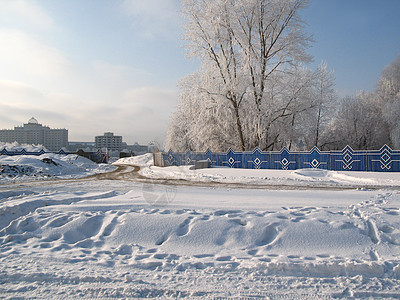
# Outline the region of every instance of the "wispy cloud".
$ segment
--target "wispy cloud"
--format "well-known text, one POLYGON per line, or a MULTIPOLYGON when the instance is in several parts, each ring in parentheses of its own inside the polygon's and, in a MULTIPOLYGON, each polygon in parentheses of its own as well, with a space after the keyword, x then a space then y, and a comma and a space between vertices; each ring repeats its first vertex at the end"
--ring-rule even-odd
POLYGON ((0 19, 3 23, 7 23, 13 25, 19 25, 24 24, 27 26, 32 26, 38 29, 46 30, 52 27, 54 23, 52 18, 34 1, 24 0, 0 0, 0 19))
POLYGON ((92 63, 93 71, 104 79, 114 81, 121 81, 119 82, 130 80, 131 85, 149 78, 153 75, 148 71, 136 68, 126 65, 121 65, 113 64, 105 61, 97 60, 92 63), (131 81, 134 80, 134 82, 131 81))
POLYGON ((135 31, 140 35, 150 39, 158 37, 164 37, 169 38, 174 37, 179 29, 179 15, 178 17, 179 4, 179 0, 123 0, 120 9, 131 18, 135 31))
POLYGON ((19 75, 24 74, 24 76, 53 76, 57 77, 64 74, 69 71, 72 66, 62 51, 50 45, 45 44, 34 36, 15 29, 0 29, 0 76, 7 78, 17 74, 19 75))
POLYGON ((14 102, 12 103, 18 102, 18 98, 24 98, 39 99, 43 97, 43 93, 40 91, 30 86, 18 82, 7 80, 0 80, 0 93, 2 102, 14 102))
MULTIPOLYGON (((78 140, 87 141, 93 140, 95 136, 107 131, 112 131, 123 136, 124 140, 131 143, 135 141, 144 142, 156 139, 162 142, 164 133, 167 127, 170 115, 174 109, 178 98, 177 91, 170 89, 165 89, 154 86, 149 86, 131 89, 127 88, 117 93, 112 97, 107 96, 101 99, 95 98, 83 98, 79 95, 73 95, 54 93, 18 82, 6 80, 0 80, 0 109, 2 117, 0 121, 0 128, 10 128, 16 125, 20 125, 34 115, 41 122, 53 127, 68 128, 70 133, 70 140, 74 141, 78 140)), ((99 87, 99 93, 107 90, 99 87)))
MULTIPOLYGON (((107 131, 111 131, 124 136, 124 140, 130 143, 136 141, 145 143, 154 139, 162 140, 168 124, 169 117, 174 109, 178 96, 174 87, 170 89, 159 87, 164 85, 157 68, 141 69, 145 64, 140 64, 129 59, 104 55, 107 51, 89 48, 91 55, 77 53, 69 48, 71 39, 63 41, 62 36, 54 35, 56 31, 64 35, 69 29, 71 34, 78 34, 69 27, 65 30, 58 30, 67 23, 56 24, 60 19, 53 19, 47 15, 45 10, 40 7, 41 2, 33 0, 0 0, 0 129, 20 125, 34 116, 42 123, 52 127, 69 129, 70 140, 92 141, 95 136, 107 131)), ((138 34, 134 40, 139 43, 143 43, 143 37, 153 39, 169 38, 174 38, 178 29, 178 0, 119 0, 119 7, 130 21, 138 34)), ((115 47, 125 46, 123 41, 115 47)), ((121 10, 117 16, 121 16, 121 10)))
POLYGON ((41 118, 45 118, 57 126, 66 126, 61 123, 67 119, 66 113, 70 114, 72 110, 69 108, 73 103, 73 98, 69 95, 51 93, 47 91, 38 89, 20 82, 5 80, 0 80, 0 109, 2 117, 0 121, 0 128, 7 127, 11 125, 17 125, 29 117, 34 116, 41 118), (7 120, 3 119, 3 116, 12 116, 12 120, 19 121, 16 123, 7 125, 7 120))

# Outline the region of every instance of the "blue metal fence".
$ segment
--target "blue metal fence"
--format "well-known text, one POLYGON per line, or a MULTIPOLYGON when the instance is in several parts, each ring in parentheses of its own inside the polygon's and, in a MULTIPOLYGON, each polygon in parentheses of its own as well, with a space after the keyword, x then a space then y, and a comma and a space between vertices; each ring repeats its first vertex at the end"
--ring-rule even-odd
MULTIPOLYGON (((47 152, 42 149, 39 151, 30 152, 25 150, 26 149, 10 151, 5 148, 4 147, 1 151, 0 149, 0 155, 12 156, 19 155, 33 155, 38 156, 47 153, 47 152)), ((57 152, 55 152, 53 153, 60 154, 70 154, 68 153, 67 153, 62 149, 57 152)))
POLYGON ((349 145, 340 151, 321 151, 315 147, 309 151, 289 151, 286 147, 279 151, 262 151, 257 148, 253 151, 237 152, 230 149, 226 152, 216 152, 214 153, 209 150, 205 152, 195 152, 187 151, 184 153, 176 153, 171 151, 162 153, 163 165, 166 166, 193 165, 196 161, 205 160, 209 160, 212 166, 223 166, 232 168, 263 169, 293 170, 307 168, 314 168, 341 171, 362 171, 385 172, 400 172, 400 150, 392 150, 389 146, 385 145, 379 150, 353 150, 349 145))

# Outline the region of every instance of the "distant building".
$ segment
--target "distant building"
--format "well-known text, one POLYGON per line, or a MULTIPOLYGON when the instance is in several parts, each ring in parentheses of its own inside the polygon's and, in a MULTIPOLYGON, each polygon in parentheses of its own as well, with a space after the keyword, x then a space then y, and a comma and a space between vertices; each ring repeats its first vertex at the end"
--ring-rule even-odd
POLYGON ((141 145, 136 142, 134 145, 128 145, 125 143, 124 142, 122 146, 123 150, 123 151, 126 150, 125 152, 126 152, 130 153, 131 151, 134 155, 138 155, 143 154, 148 152, 148 146, 146 145, 141 145))
POLYGON ((73 152, 77 152, 78 150, 82 150, 90 152, 91 151, 95 151, 95 143, 93 142, 69 142, 68 150, 73 152))
POLYGON ((81 149, 76 152, 79 156, 85 157, 97 163, 108 163, 108 158, 109 160, 108 154, 104 153, 100 150, 94 152, 88 151, 84 151, 81 149))
POLYGON ((118 150, 118 151, 122 150, 122 136, 116 136, 111 132, 107 132, 102 136, 96 136, 95 139, 95 148, 99 149, 106 148, 109 150, 118 150))
POLYGON ((20 144, 27 144, 42 145, 51 151, 57 151, 64 147, 68 146, 68 129, 52 129, 48 127, 38 123, 36 119, 32 117, 27 124, 23 124, 23 126, 15 126, 14 129, 8 129, 0 130, 0 141, 9 143, 16 142, 20 144))

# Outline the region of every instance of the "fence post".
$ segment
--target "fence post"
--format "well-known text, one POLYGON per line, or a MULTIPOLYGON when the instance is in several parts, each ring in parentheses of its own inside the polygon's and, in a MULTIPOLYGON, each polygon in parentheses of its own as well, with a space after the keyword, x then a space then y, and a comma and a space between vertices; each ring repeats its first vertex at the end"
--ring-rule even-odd
POLYGON ((154 152, 153 155, 153 160, 154 166, 163 167, 164 167, 163 155, 162 154, 164 153, 160 152, 154 152))

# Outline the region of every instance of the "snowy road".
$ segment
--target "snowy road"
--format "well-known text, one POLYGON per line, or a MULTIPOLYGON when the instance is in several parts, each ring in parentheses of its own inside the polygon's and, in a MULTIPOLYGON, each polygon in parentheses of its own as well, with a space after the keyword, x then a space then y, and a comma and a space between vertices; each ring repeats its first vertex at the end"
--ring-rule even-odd
POLYGON ((391 190, 345 190, 313 189, 309 190, 233 189, 226 186, 212 187, 168 185, 134 182, 136 170, 128 166, 110 175, 77 180, 36 182, 0 185, 0 297, 67 298, 81 297, 92 298, 141 298, 146 297, 169 298, 211 299, 220 297, 261 299, 286 297, 296 299, 353 297, 358 298, 400 298, 400 192, 391 190))

